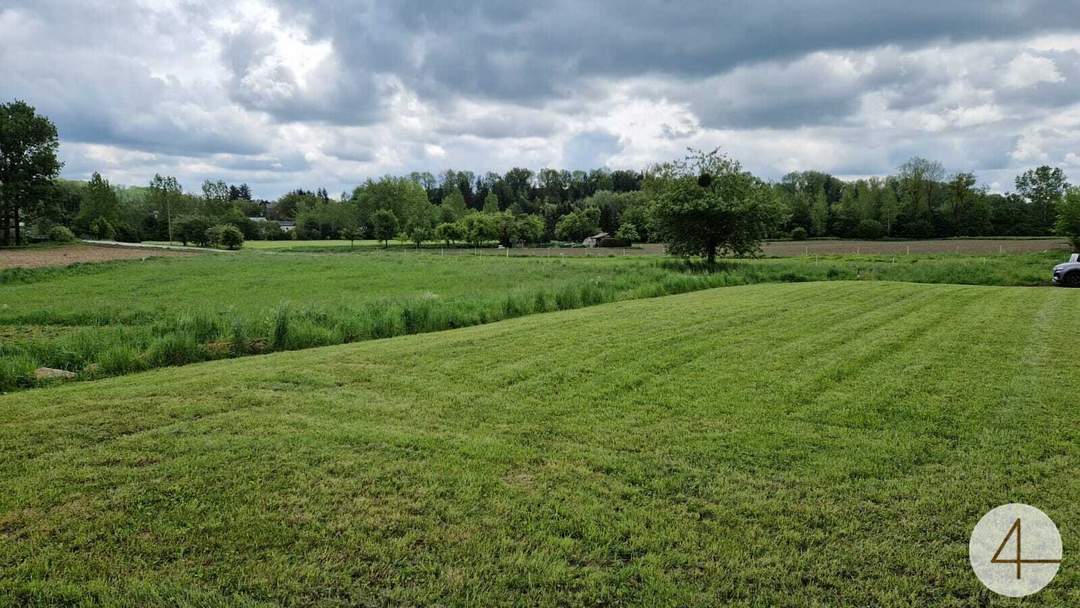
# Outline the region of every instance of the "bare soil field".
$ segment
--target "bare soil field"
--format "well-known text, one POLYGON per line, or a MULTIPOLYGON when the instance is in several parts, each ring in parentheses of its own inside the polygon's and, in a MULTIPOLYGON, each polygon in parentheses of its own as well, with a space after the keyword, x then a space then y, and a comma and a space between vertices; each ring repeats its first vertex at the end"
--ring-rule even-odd
POLYGON ((162 256, 185 256, 196 255, 192 252, 175 251, 146 248, 137 249, 133 248, 110 247, 75 244, 55 247, 32 247, 24 249, 0 250, 0 269, 20 267, 28 268, 52 266, 64 266, 77 263, 98 262, 116 260, 139 259, 162 256))

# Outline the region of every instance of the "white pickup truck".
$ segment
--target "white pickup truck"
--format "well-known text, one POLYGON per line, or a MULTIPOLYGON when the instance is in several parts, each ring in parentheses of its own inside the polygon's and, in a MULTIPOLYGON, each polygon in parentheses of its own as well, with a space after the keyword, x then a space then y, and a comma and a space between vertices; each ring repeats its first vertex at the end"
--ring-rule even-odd
POLYGON ((1080 254, 1074 253, 1071 256, 1069 261, 1055 266, 1053 270, 1053 283, 1057 285, 1062 285, 1068 287, 1080 287, 1080 254))

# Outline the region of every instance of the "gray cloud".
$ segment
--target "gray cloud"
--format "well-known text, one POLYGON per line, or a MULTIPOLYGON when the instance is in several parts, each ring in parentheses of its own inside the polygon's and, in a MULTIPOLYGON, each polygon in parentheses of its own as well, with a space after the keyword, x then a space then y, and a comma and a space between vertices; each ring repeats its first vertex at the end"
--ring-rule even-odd
POLYGON ((303 183, 340 191, 373 174, 453 167, 480 171, 517 165, 585 168, 602 164, 635 166, 679 156, 686 146, 723 146, 756 172, 773 178, 795 168, 862 174, 887 172, 912 154, 941 159, 949 169, 980 171, 993 178, 1040 162, 1060 163, 1080 174, 1080 95, 1080 3, 1045 0, 912 0, 906 3, 745 1, 720 5, 702 0, 508 2, 504 0, 399 1, 259 0, 240 5, 199 0, 125 1, 7 0, 0 9, 0 99, 25 98, 58 123, 71 176, 100 168, 139 184, 154 172, 172 172, 193 181, 222 177, 259 184, 261 196, 274 196, 303 183), (1059 47, 1031 42, 1052 34, 1063 42, 1059 47))

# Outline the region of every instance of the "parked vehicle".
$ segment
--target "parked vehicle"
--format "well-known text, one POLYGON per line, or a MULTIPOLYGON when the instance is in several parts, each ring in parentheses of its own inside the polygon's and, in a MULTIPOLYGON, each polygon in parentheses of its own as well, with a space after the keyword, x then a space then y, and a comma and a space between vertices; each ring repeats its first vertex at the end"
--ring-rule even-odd
POLYGON ((1055 266, 1053 270, 1053 283, 1057 285, 1080 288, 1080 254, 1074 253, 1071 256, 1069 261, 1055 266))

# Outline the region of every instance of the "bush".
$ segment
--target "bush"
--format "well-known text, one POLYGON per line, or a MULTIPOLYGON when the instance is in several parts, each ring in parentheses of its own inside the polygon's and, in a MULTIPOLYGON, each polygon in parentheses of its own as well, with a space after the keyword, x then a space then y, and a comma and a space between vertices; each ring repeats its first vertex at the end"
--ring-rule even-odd
POLYGON ((795 241, 805 241, 808 237, 808 233, 806 228, 800 226, 795 228, 791 231, 790 238, 795 241))
POLYGON ((90 225, 90 232, 96 239, 103 240, 111 240, 115 238, 115 230, 111 223, 103 217, 101 217, 94 220, 90 225))
POLYGON ((930 222, 923 220, 912 221, 901 226, 899 231, 901 235, 911 238, 932 238, 935 234, 933 225, 930 222))
POLYGON ((200 216, 185 216, 176 220, 174 224, 174 234, 185 246, 189 243, 193 243, 200 246, 206 246, 209 242, 207 239, 207 233, 211 226, 209 220, 200 216))
POLYGON ((233 250, 241 248, 244 241, 244 235, 242 231, 234 225, 228 224, 221 224, 209 228, 207 232, 207 241, 211 244, 233 250))
POLYGON ((859 238, 870 240, 876 240, 885 237, 885 230, 883 225, 878 221, 870 219, 865 219, 858 224, 855 230, 855 235, 859 238))
POLYGON ((72 242, 76 240, 74 233, 68 228, 64 226, 58 225, 48 230, 47 237, 49 241, 61 243, 72 242))
POLYGON ((133 243, 137 243, 141 241, 141 238, 137 230, 127 224, 118 224, 115 228, 116 240, 120 242, 133 243))

